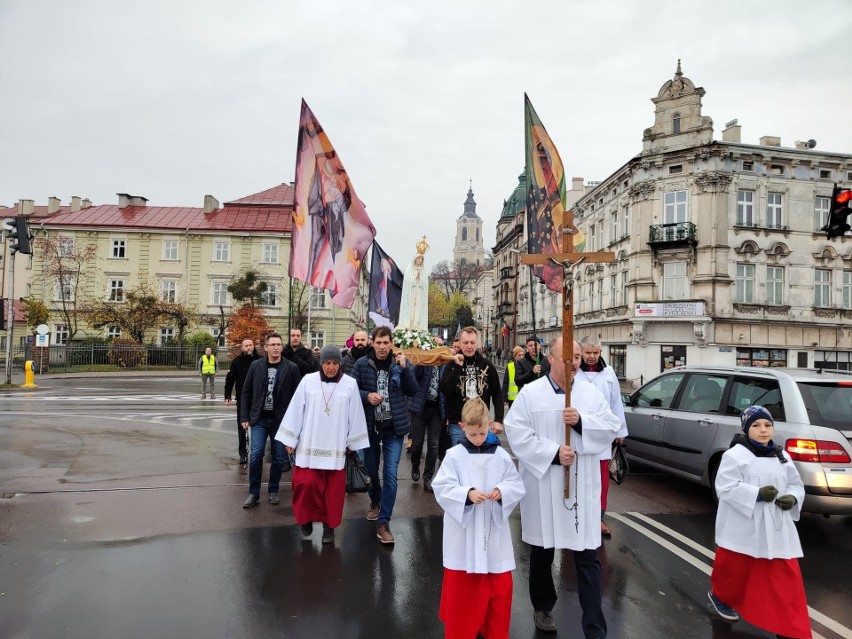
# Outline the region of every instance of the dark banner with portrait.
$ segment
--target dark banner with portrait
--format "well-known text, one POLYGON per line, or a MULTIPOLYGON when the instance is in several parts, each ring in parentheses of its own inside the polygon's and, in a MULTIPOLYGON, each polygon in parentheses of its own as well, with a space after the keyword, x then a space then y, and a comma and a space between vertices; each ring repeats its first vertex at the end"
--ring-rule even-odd
POLYGON ((373 247, 370 271, 369 313, 371 317, 377 325, 387 324, 376 320, 376 315, 384 319, 394 326, 398 323, 404 275, 394 261, 377 243, 373 241, 373 247))

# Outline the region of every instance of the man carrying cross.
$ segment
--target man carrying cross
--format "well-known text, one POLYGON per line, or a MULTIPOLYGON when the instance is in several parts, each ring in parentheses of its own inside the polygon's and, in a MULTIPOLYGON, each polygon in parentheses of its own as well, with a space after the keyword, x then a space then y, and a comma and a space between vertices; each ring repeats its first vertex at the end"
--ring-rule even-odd
POLYGON ((620 426, 618 418, 611 412, 604 396, 592 384, 572 384, 581 359, 579 343, 574 342, 574 359, 567 368, 563 359, 562 336, 551 342, 548 356, 551 369, 548 375, 523 387, 506 417, 504 426, 511 449, 517 458, 526 493, 521 502, 522 538, 530 547, 529 588, 536 628, 546 632, 556 632, 556 623, 551 612, 557 599, 551 568, 556 548, 574 550, 578 593, 582 611, 582 625, 585 637, 606 638, 606 624, 602 610, 601 571, 596 549, 601 545, 600 516, 600 485, 599 455, 610 447, 620 426), (566 445, 564 435, 566 425, 572 429, 571 443, 566 445), (570 476, 569 497, 564 492, 566 469, 570 476), (566 389, 572 390, 570 406, 565 406, 566 389))

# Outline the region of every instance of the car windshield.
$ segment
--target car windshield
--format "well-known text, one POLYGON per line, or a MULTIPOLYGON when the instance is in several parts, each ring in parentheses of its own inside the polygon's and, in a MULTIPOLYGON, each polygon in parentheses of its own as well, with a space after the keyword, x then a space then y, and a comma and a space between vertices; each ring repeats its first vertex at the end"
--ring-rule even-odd
POLYGON ((798 385, 812 424, 842 430, 852 429, 852 385, 799 382, 798 385))

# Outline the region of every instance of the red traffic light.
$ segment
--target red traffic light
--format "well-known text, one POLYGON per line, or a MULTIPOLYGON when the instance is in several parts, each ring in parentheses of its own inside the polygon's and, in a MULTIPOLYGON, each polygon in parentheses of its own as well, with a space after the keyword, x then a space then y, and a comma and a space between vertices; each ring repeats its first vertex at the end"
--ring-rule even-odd
POLYGON ((852 199, 852 189, 848 189, 842 191, 836 196, 835 201, 840 204, 845 204, 852 199))

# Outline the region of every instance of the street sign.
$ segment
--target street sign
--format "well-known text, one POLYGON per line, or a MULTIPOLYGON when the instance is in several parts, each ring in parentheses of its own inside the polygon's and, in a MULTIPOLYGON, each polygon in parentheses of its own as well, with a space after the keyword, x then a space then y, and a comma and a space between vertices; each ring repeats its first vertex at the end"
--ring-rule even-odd
POLYGON ((49 326, 45 324, 40 324, 36 329, 36 333, 39 335, 47 335, 50 331, 49 326))
POLYGON ((49 334, 38 334, 36 336, 36 340, 35 347, 45 348, 49 346, 50 337, 49 334))

